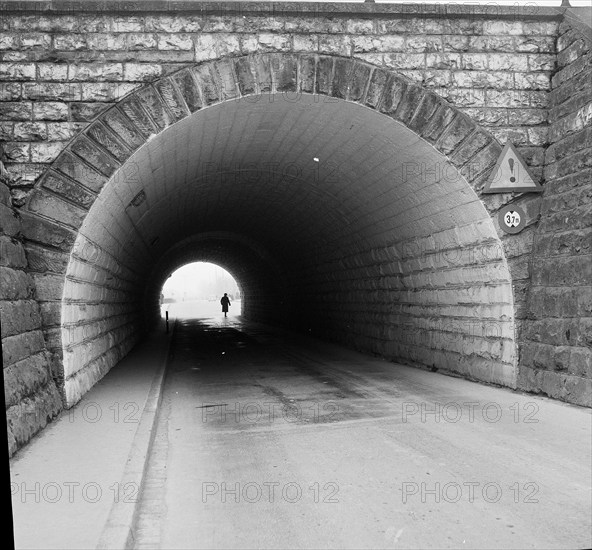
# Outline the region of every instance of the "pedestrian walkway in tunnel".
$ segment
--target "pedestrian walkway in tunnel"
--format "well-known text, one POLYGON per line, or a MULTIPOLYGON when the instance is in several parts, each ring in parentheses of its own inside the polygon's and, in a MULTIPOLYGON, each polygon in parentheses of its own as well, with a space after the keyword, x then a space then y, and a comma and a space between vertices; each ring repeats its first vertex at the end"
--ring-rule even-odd
POLYGON ((190 304, 172 304, 173 331, 167 335, 163 325, 100 382, 80 402, 36 438, 10 465, 17 548, 399 548, 586 548, 591 546, 590 410, 544 398, 401 365, 267 325, 246 322, 237 314, 224 318, 218 306, 203 307, 197 319, 190 304))

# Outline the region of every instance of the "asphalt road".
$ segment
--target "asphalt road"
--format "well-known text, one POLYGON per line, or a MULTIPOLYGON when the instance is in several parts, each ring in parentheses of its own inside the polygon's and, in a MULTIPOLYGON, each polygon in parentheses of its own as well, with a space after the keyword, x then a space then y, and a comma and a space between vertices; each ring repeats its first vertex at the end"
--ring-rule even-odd
POLYGON ((256 325, 243 324, 237 316, 224 319, 216 306, 197 320, 187 314, 177 322, 157 432, 140 506, 136 548, 587 548, 592 546, 591 411, 559 402, 395 364, 338 347, 256 325))

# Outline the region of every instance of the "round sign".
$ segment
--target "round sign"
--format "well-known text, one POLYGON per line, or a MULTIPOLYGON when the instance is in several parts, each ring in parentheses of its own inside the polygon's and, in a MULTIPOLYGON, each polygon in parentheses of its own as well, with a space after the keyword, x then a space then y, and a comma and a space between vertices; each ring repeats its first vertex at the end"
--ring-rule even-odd
POLYGON ((518 233, 526 226, 526 213, 519 207, 512 204, 501 209, 498 215, 499 224, 502 230, 507 233, 514 234, 518 233))

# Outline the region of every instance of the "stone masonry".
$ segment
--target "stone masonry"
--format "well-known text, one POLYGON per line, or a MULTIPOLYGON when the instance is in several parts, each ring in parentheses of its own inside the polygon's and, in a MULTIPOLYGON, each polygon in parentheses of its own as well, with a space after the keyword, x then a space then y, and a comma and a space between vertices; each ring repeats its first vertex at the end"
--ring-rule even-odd
MULTIPOLYGON (((16 449, 58 412, 56 387, 69 407, 131 348, 141 334, 139 273, 143 260, 131 271, 99 247, 79 231, 105 184, 125 171, 126 161, 155 135, 201 109, 245 94, 290 90, 327 95, 366 106, 395 119, 429 142, 456 167, 478 195, 506 139, 511 139, 546 189, 543 196, 482 195, 482 211, 464 235, 440 226, 441 238, 421 234, 398 243, 399 274, 392 272, 390 250, 379 239, 350 258, 330 258, 318 273, 302 269, 292 283, 294 303, 314 305, 320 299, 304 291, 308 287, 324 288, 322 300, 333 296, 343 307, 327 313, 327 323, 313 328, 322 336, 342 340, 363 349, 414 364, 433 366, 413 341, 420 327, 429 342, 439 329, 433 320, 444 314, 462 320, 472 314, 457 307, 460 294, 446 296, 446 274, 434 283, 434 244, 446 243, 453 250, 500 243, 502 253, 488 266, 459 265, 464 277, 471 270, 481 290, 476 302, 499 302, 499 310, 483 311, 484 319, 505 319, 503 332, 492 338, 481 334, 478 345, 470 344, 472 360, 493 371, 505 363, 509 370, 489 378, 456 364, 468 348, 466 343, 431 349, 430 358, 466 376, 538 392, 583 405, 590 405, 591 354, 590 189, 591 98, 590 93, 590 38, 558 10, 440 6, 286 4, 128 3, 30 3, 0 4, 0 139, 4 148, 15 219, 22 218, 23 257, 19 225, 7 236, 7 257, 18 257, 10 272, 3 272, 2 287, 10 288, 14 269, 26 285, 2 305, 2 331, 7 403, 14 407, 31 399, 43 420, 15 430, 16 449), (506 236, 497 226, 496 211, 513 200, 527 211, 528 226, 520 235, 506 236), (391 299, 410 304, 406 311, 379 310, 385 273, 405 282, 392 290, 391 299), (407 323, 419 313, 408 284, 433 294, 436 304, 422 310, 419 327, 407 323), (31 371, 26 391, 11 395, 13 363, 31 371), (21 332, 35 341, 7 365, 7 351, 21 332), (64 388, 64 350, 77 366, 70 398, 64 388), (494 272, 505 291, 500 299, 483 293, 494 272), (327 274, 342 271, 344 280, 367 280, 356 290, 327 274), (5 319, 24 315, 23 326, 12 328, 5 319), (375 292, 377 303, 362 311, 368 292, 375 292), (51 354, 53 380, 49 379, 47 348, 51 354), (421 258, 431 269, 413 268, 421 258), (514 381, 507 377, 514 365, 518 368, 514 381), (119 305, 101 309, 100 300, 119 305), (87 331, 79 319, 88 314, 87 331), (409 334, 396 328, 407 325, 409 334)), ((311 255, 302 265, 315 265, 311 255)))
MULTIPOLYGON (((58 363, 67 406, 71 405, 116 362, 125 346, 139 334, 133 312, 138 310, 141 274, 151 270, 150 259, 159 250, 154 237, 164 222, 161 216, 148 222, 155 210, 146 205, 191 189, 178 182, 178 165, 165 167, 166 181, 144 168, 150 159, 179 140, 174 150, 177 157, 189 160, 191 139, 176 137, 187 121, 219 104, 255 90, 260 93, 271 85, 271 92, 316 90, 335 98, 370 106, 404 122, 433 146, 416 144, 428 166, 445 166, 445 153, 477 190, 500 152, 500 146, 469 119, 436 96, 388 72, 348 58, 286 54, 263 54, 201 64, 156 81, 153 88, 143 88, 124 99, 119 109, 100 115, 84 134, 72 142, 31 195, 26 209, 36 217, 28 238, 35 242, 35 256, 40 263, 49 257, 53 263, 35 278, 43 307, 62 307, 61 325, 47 330, 48 343, 58 363), (99 184, 112 175, 90 213, 47 190, 79 189, 70 179, 88 184, 88 174, 80 171, 83 162, 103 177, 91 179, 99 184), (53 250, 56 235, 68 235, 66 227, 78 232, 70 256, 53 250), (136 166, 136 178, 124 177, 127 166, 136 166), (117 203, 127 205, 123 219, 119 220, 117 203), (66 276, 59 270, 67 264, 66 276), (163 185, 171 191, 163 196, 163 185)), ((329 195, 346 191, 356 203, 351 220, 358 218, 363 227, 346 238, 340 224, 318 228, 309 222, 307 242, 322 234, 326 243, 337 230, 346 253, 333 246, 331 252, 290 244, 293 268, 287 268, 291 303, 302 305, 290 317, 306 327, 306 317, 319 318, 314 309, 333 293, 342 296, 325 309, 322 336, 340 334, 359 348, 422 364, 440 352, 439 366, 477 379, 515 386, 514 303, 507 260, 490 215, 463 178, 449 178, 444 185, 434 185, 415 172, 384 190, 384 178, 365 199, 385 220, 374 216, 355 199, 358 186, 342 177, 330 185, 337 186, 329 195), (381 317, 369 318, 373 305, 365 295, 383 274, 391 275, 392 291, 415 285, 413 293, 391 294, 393 302, 412 301, 399 318, 384 310, 381 317), (391 196, 392 210, 384 212, 385 191, 392 194, 395 187, 398 193, 415 195, 405 212, 396 212, 403 202, 391 196), (462 336, 476 316, 496 326, 490 335, 480 326, 477 334, 462 336), (490 258, 476 252, 453 259, 459 249, 469 250, 485 245, 494 249, 490 258), (418 224, 408 216, 419 197, 424 202, 415 206, 418 215, 431 217, 430 224, 418 224), (426 341, 434 341, 433 346, 405 341, 416 333, 420 322, 426 341), (346 284, 330 274, 334 255, 346 284), (396 334, 402 336, 401 344, 384 348, 384 338, 394 344, 396 334), (393 326, 376 337, 376 325, 393 326), (411 227, 393 232, 397 220, 411 227), (394 255, 393 242, 403 252, 400 258, 394 255), (442 204, 448 208, 448 215, 438 213, 442 204), (352 250, 356 252, 351 266, 347 262, 352 250), (355 320, 346 311, 353 305, 355 320), (403 272, 394 269, 400 259, 403 272), (441 334, 453 332, 453 337, 441 338, 441 334), (415 194, 421 185, 426 191, 415 194), (423 257, 430 256, 425 267, 423 257)), ((284 204, 302 220, 317 217, 314 209, 323 204, 303 194, 284 204)), ((242 103, 251 118, 269 112, 269 105, 242 103)), ((275 192, 260 185, 248 196, 263 201, 275 192)), ((265 220, 281 235, 281 220, 265 220)), ((352 164, 365 168, 363 155, 352 164)), ((390 127, 389 117, 375 120, 390 127)), ((401 171, 395 166, 385 173, 393 175, 401 171)), ((247 315, 253 302, 248 291, 247 315)), ((272 312, 268 309, 261 320, 269 320, 272 312)), ((251 142, 250 157, 259 149, 251 142)), ((214 179, 218 195, 225 194, 214 179)), ((191 217, 201 219, 205 215, 192 212, 191 217)), ((186 205, 188 199, 179 197, 178 204, 186 205)), ((496 200, 486 199, 495 211, 496 200)), ((267 243, 274 250, 282 245, 267 243)), ((373 166, 365 167, 366 178, 373 166)), ((281 241, 289 242, 288 232, 281 241)))
POLYGON ((26 271, 27 261, 22 242, 21 223, 19 215, 11 206, 10 191, 4 182, 0 182, 0 304, 3 369, 9 451, 11 455, 41 429, 62 410, 62 400, 52 377, 50 357, 46 347, 42 330, 42 317, 39 305, 36 300, 34 281, 26 271))
POLYGON ((585 405, 589 404, 590 394, 589 380, 592 375, 592 150, 592 59, 590 31, 568 20, 561 23, 557 43, 558 70, 553 74, 549 113, 549 145, 545 152, 544 180, 545 188, 541 210, 541 219, 535 235, 532 265, 533 274, 527 301, 527 317, 523 334, 524 342, 521 353, 520 386, 531 391, 542 391, 549 395, 585 405))

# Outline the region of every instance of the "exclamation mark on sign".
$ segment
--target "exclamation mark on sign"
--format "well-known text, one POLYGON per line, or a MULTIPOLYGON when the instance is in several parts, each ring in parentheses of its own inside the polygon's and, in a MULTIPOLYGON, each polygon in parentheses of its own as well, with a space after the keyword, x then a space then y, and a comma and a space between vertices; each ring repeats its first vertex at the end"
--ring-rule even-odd
MULTIPOLYGON (((509 158, 508 161, 512 174, 514 173, 514 160, 513 158, 509 158)), ((514 183, 516 180, 516 179, 513 175, 510 178, 510 182, 514 183)))

